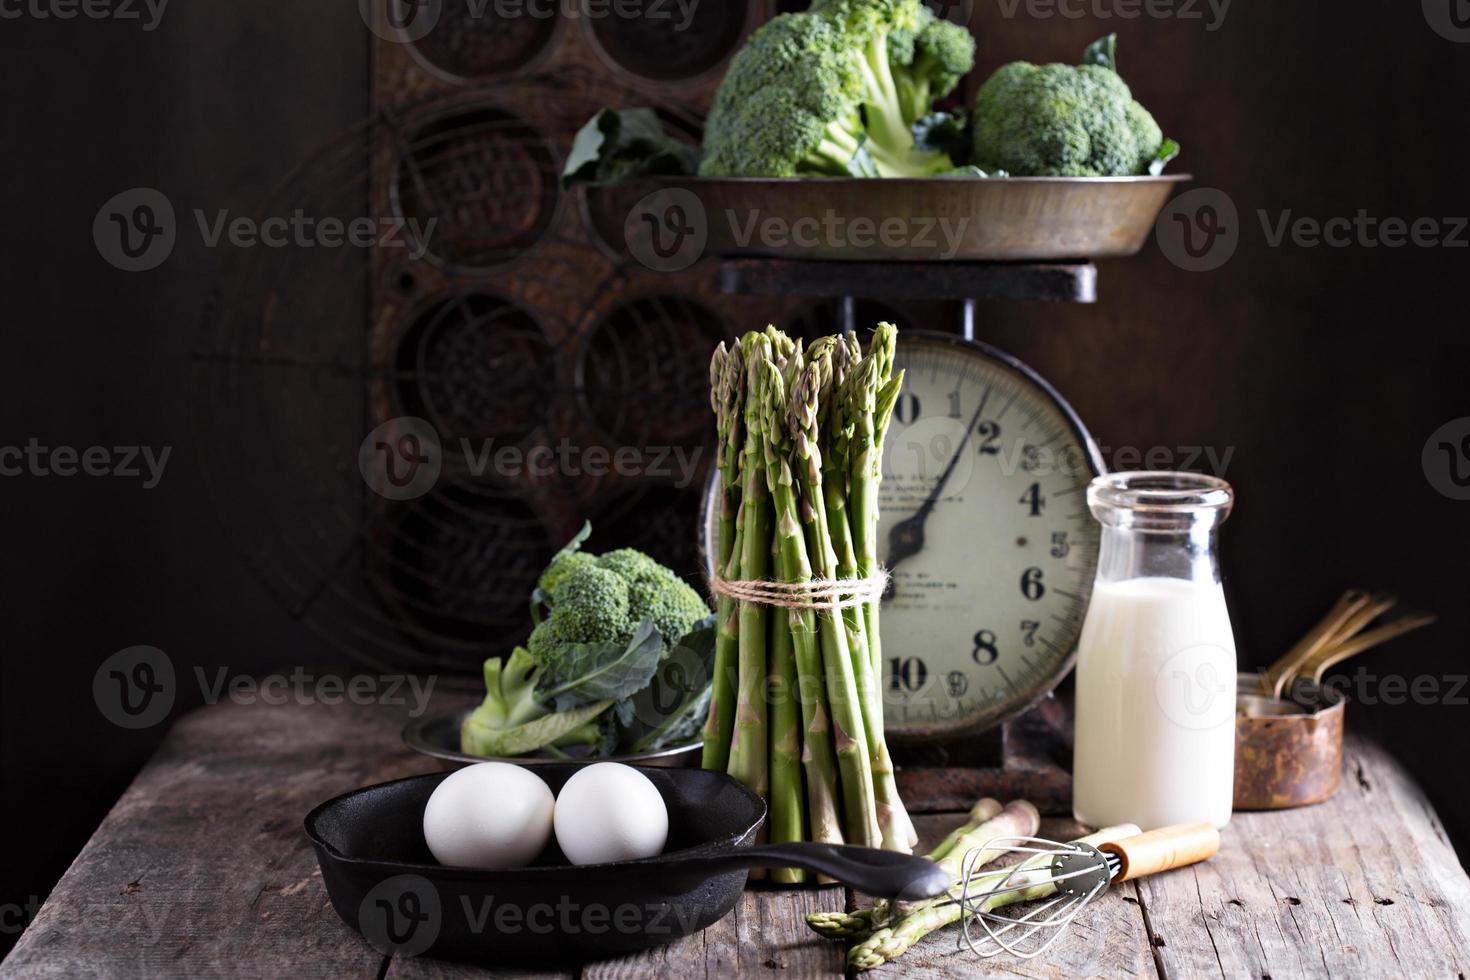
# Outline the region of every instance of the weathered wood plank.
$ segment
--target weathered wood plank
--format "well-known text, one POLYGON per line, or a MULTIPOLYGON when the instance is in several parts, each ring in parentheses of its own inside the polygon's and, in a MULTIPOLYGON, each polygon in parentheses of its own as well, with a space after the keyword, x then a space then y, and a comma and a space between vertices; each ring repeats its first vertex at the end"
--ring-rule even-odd
POLYGON ((577 976, 577 968, 569 967, 560 969, 549 967, 544 969, 512 967, 496 968, 422 958, 395 958, 389 963, 383 980, 571 980, 577 976))
POLYGON ((845 949, 839 944, 818 941, 804 922, 809 912, 843 907, 844 890, 837 886, 782 889, 764 886, 746 890, 732 914, 703 932, 647 952, 586 965, 582 980, 645 980, 650 977, 705 978, 709 980, 729 980, 734 977, 777 976, 793 979, 842 976, 845 949))
POLYGON ((377 978, 384 958, 343 924, 329 905, 301 820, 321 800, 361 785, 440 768, 398 747, 401 713, 381 707, 221 705, 183 717, 71 866, 0 970, 7 977, 239 977, 243 972, 263 976, 377 978))
POLYGON ((1423 793, 1395 763, 1373 744, 1349 739, 1344 785, 1335 799, 1320 806, 1280 812, 1237 814, 1225 833, 1221 853, 1207 864, 1141 881, 1138 888, 1161 964, 1170 976, 1297 977, 1463 976, 1470 972, 1470 884, 1423 793))
MULTIPOLYGON (((750 889, 731 916, 701 934, 643 954, 561 970, 486 969, 425 960, 387 961, 339 921, 329 905, 300 822, 311 806, 332 795, 369 783, 441 768, 406 751, 398 741, 402 712, 382 707, 225 705, 183 718, 77 859, 0 970, 4 977, 286 976, 426 978, 494 977, 548 980, 734 976, 775 973, 791 977, 841 976, 845 948, 810 935, 803 921, 809 911, 841 907, 853 899, 841 889, 750 889)), ((1470 973, 1470 884, 1426 798, 1393 761, 1370 744, 1349 741, 1347 778, 1337 799, 1318 807, 1277 813, 1238 814, 1225 835, 1224 848, 1211 862, 1116 889, 1083 912, 1068 935, 1039 960, 993 959, 982 965, 957 945, 955 927, 930 937, 873 975, 951 977, 984 971, 1024 977, 1137 976, 1452 976, 1470 973)), ((960 814, 916 817, 925 849, 955 825, 960 814)), ((1047 820, 1042 832, 1064 840, 1078 831, 1065 821, 1047 820)))

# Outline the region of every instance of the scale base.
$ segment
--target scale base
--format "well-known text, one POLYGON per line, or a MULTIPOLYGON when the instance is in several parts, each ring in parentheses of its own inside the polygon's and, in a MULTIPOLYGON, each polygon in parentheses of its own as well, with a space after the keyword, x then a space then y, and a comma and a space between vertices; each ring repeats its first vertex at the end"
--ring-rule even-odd
POLYGON ((1050 695, 1019 717, 990 731, 954 742, 890 747, 898 767, 896 778, 902 800, 911 813, 967 811, 978 799, 989 796, 1006 803, 1017 798, 1032 801, 1045 816, 1070 816, 1072 797, 1072 735, 1071 712, 1061 701, 1050 695))

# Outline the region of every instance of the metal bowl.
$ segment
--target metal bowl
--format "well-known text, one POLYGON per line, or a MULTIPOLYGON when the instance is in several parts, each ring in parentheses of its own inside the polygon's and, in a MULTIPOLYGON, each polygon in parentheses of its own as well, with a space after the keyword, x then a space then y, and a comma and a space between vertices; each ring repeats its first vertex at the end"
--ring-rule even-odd
POLYGON ((1260 674, 1242 672, 1238 677, 1234 802, 1236 810, 1273 810, 1314 804, 1330 798, 1340 787, 1343 752, 1345 700, 1341 693, 1310 681, 1295 685, 1291 699, 1276 699, 1263 696, 1260 674))
POLYGON ((1178 185, 1193 178, 1181 175, 1105 178, 1052 178, 1048 177, 896 179, 817 178, 670 178, 593 190, 613 197, 600 205, 659 224, 659 215, 676 215, 683 229, 707 233, 704 254, 858 261, 1034 261, 1120 257, 1138 254, 1153 230, 1161 210, 1178 185))
POLYGON ((697 742, 644 753, 606 757, 527 756, 498 758, 474 756, 460 751, 460 733, 463 722, 475 709, 467 708, 446 714, 427 715, 411 720, 402 731, 403 742, 413 751, 432 757, 462 764, 472 764, 490 761, 502 761, 530 767, 545 765, 576 763, 611 762, 673 768, 699 768, 703 745, 697 742))

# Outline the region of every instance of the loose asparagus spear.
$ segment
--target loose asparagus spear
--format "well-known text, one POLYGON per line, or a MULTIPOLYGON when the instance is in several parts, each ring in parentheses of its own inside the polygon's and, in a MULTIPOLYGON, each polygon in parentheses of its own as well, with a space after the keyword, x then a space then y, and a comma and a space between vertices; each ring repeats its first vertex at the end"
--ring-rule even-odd
MULTIPOLYGON (((769 790, 769 760, 767 718, 767 651, 768 621, 767 608, 759 602, 740 601, 738 616, 738 673, 736 705, 728 768, 730 774, 756 793, 766 797, 769 790)), ((742 542, 740 573, 743 579, 760 580, 767 578, 771 551, 771 509, 764 464, 764 384, 770 365, 771 348, 769 340, 759 333, 750 333, 741 342, 748 386, 744 414, 746 434, 742 478, 741 520, 742 542)))
MULTIPOLYGON (((1039 829, 1040 816, 1035 806, 1024 799, 1010 802, 999 814, 978 827, 960 836, 939 863, 955 882, 960 882, 967 858, 971 851, 979 851, 972 867, 982 867, 1007 853, 1008 848, 996 845, 997 839, 1034 836, 1039 829)), ((936 901, 932 899, 923 902, 897 903, 890 906, 890 918, 900 918, 936 901)), ((958 899, 962 891, 957 885, 949 892, 949 897, 958 899)), ((875 915, 875 924, 883 921, 875 915)))
MULTIPOLYGON (((792 640, 803 729, 802 759, 805 775, 811 838, 819 843, 840 843, 844 841, 836 804, 837 771, 814 612, 793 608, 784 611, 792 640)), ((812 573, 801 522, 789 458, 789 438, 783 425, 761 430, 765 440, 763 468, 774 507, 778 579, 793 584, 810 581, 812 573)), ((780 370, 769 364, 762 390, 770 406, 784 404, 784 384, 780 370)))
MULTIPOLYGON (((884 901, 875 906, 848 912, 821 912, 809 914, 807 918, 808 925, 817 933, 827 938, 838 939, 844 938, 865 939, 874 929, 875 913, 886 912, 888 903, 884 901)), ((1001 813, 1001 803, 991 798, 981 798, 970 811, 964 823, 957 827, 926 856, 930 861, 941 861, 949 856, 959 841, 1001 813)))
POLYGON ((927 855, 930 860, 939 861, 949 857, 961 840, 998 815, 1002 810, 1001 804, 995 799, 987 797, 979 800, 968 813, 966 821, 956 828, 927 855))
MULTIPOLYGON (((959 901, 946 904, 931 904, 885 928, 881 928, 849 951, 848 964, 858 971, 871 969, 901 955, 920 939, 938 929, 958 921, 967 913, 959 901)), ((1018 866, 1023 874, 1009 879, 1019 887, 990 897, 981 904, 983 911, 990 912, 1005 906, 1046 898, 1056 892, 1056 885, 1051 883, 1050 858, 1046 855, 1038 855, 1018 866)), ((1135 825, 1120 825, 1080 838, 1077 842, 1094 846, 1135 835, 1140 831, 1135 825)), ((981 876, 972 884, 972 892, 1000 886, 1014 870, 1008 869, 981 876)))
MULTIPOLYGON (((873 771, 863 705, 842 617, 834 610, 818 610, 816 619, 832 719, 848 841, 872 847, 884 842, 884 833, 879 825, 873 771)), ((830 353, 808 361, 789 400, 789 409, 778 419, 786 424, 792 441, 792 465, 800 484, 801 513, 814 574, 827 580, 836 577, 836 557, 829 534, 823 490, 818 424, 824 375, 830 384, 830 353)), ((905 833, 901 849, 912 850, 905 833)))
MULTIPOLYGON (((711 402, 716 415, 719 443, 719 533, 716 560, 719 573, 727 579, 738 579, 740 540, 738 535, 741 487, 740 481, 744 436, 742 423, 746 374, 739 346, 729 349, 721 342, 711 362, 711 402)), ((717 598, 717 633, 709 714, 704 732, 702 768, 722 771, 728 766, 730 742, 733 734, 738 633, 737 604, 727 596, 717 598)))

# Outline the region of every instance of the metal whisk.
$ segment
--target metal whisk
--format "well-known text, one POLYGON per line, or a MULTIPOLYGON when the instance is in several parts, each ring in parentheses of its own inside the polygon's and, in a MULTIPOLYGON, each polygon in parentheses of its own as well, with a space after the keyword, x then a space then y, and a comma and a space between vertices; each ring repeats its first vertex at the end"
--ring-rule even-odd
POLYGON ((1112 884, 1204 861, 1219 851, 1219 832, 1209 823, 1182 824, 1142 834, 1132 825, 1110 828, 1085 838, 1065 843, 1033 837, 999 838, 986 845, 1030 856, 1011 867, 985 873, 978 868, 982 848, 971 849, 965 856, 961 875, 962 939, 976 955, 987 958, 1005 952, 1023 959, 1038 956, 1058 940, 1081 911, 1112 884), (1029 906, 1020 914, 998 914, 996 909, 1025 904, 1029 906))

